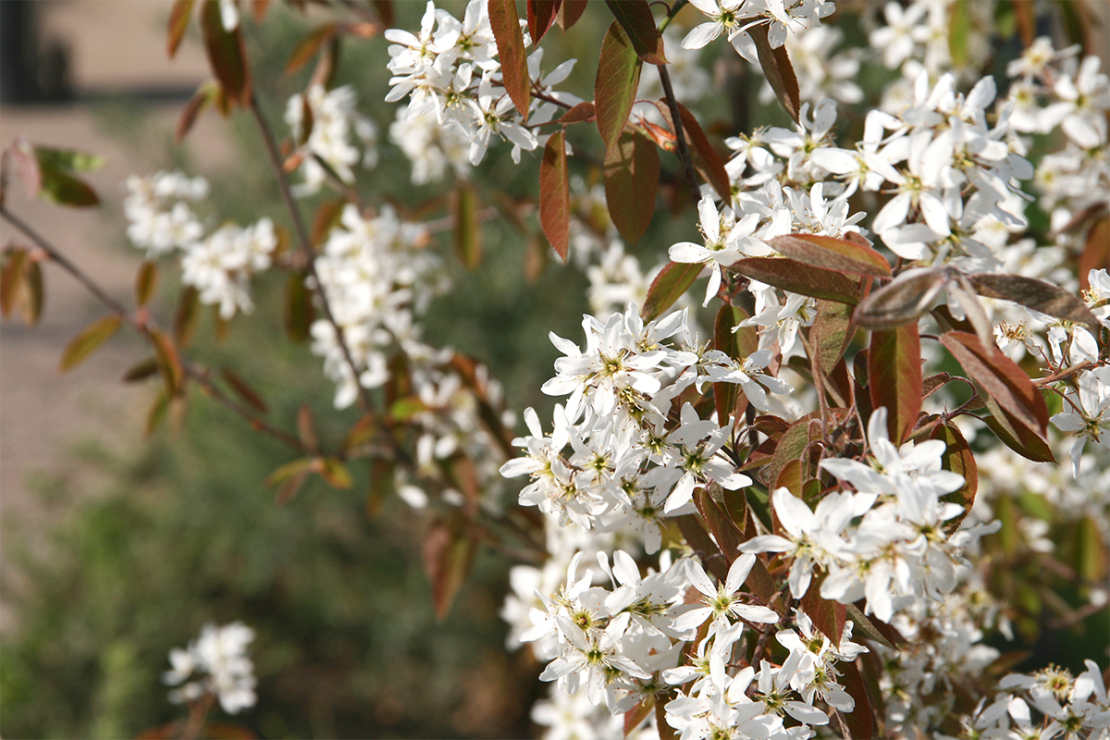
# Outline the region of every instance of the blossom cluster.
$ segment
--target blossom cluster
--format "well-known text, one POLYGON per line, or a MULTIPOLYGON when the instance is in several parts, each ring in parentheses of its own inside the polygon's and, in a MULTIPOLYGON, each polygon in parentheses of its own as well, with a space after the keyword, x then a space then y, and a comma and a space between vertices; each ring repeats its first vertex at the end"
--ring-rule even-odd
POLYGON ((302 159, 299 169, 302 173, 304 182, 294 187, 294 194, 303 196, 317 193, 328 178, 328 169, 344 184, 350 185, 355 181, 352 167, 360 163, 366 169, 374 168, 378 162, 377 141, 377 128, 371 119, 359 114, 355 107, 356 99, 354 91, 349 85, 327 91, 322 85, 314 84, 304 93, 293 94, 287 102, 285 121, 290 126, 295 140, 303 143, 299 149, 302 159), (352 130, 358 143, 352 143, 352 130))
POLYGON ((216 696, 225 712, 234 714, 254 706, 256 699, 255 688, 257 683, 253 673, 253 664, 246 652, 247 646, 255 637, 254 631, 239 621, 220 627, 210 624, 205 625, 198 639, 191 642, 186 650, 174 648, 169 656, 173 668, 163 675, 164 683, 173 686, 181 685, 170 692, 170 700, 176 703, 197 701, 206 695, 216 696))
POLYGON ((136 247, 147 249, 148 260, 180 251, 183 283, 197 289, 201 303, 217 306, 221 317, 228 320, 238 312, 249 313, 254 309, 249 285, 253 276, 270 268, 278 240, 272 221, 266 217, 246 228, 226 223, 211 232, 192 209, 191 204, 201 200, 208 194, 208 182, 200 177, 190 178, 180 173, 160 172, 147 178, 132 176, 127 181, 129 193, 124 203, 124 212, 128 222, 128 237, 136 247))

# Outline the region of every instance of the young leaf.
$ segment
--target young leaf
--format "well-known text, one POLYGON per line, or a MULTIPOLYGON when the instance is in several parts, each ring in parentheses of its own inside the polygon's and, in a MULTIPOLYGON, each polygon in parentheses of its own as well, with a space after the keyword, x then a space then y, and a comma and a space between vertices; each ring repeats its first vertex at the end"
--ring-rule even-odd
POLYGON ((1004 409, 993 399, 989 397, 985 399, 987 408, 992 414, 982 419, 997 437, 1008 447, 1024 457, 1036 462, 1056 462, 1052 449, 1042 436, 1025 425, 1004 409))
POLYGON ((1079 258, 1078 270, 1081 290, 1089 290, 1089 271, 1104 268, 1110 264, 1110 217, 1103 217, 1090 228, 1083 252, 1079 258))
POLYGON ((23 136, 17 136, 3 153, 3 174, 6 178, 8 161, 12 163, 20 180, 23 184, 28 196, 33 198, 38 196, 42 187, 42 177, 35 149, 23 136))
POLYGON ((795 293, 854 305, 860 302, 860 288, 859 283, 843 274, 809 265, 787 258, 752 257, 739 260, 727 268, 747 277, 795 293))
POLYGON ((635 51, 630 40, 618 22, 614 21, 603 39, 595 87, 595 99, 598 129, 607 150, 614 145, 624 128, 632 108, 638 86, 642 63, 635 51))
POLYGON ((98 205, 100 200, 94 190, 86 183, 70 174, 67 170, 76 168, 66 165, 72 158, 63 155, 76 155, 76 152, 65 152, 36 147, 35 152, 41 177, 41 194, 57 204, 75 207, 88 207, 98 205))
POLYGON ((643 62, 655 65, 662 65, 667 63, 664 53, 663 39, 656 26, 649 3, 645 0, 606 0, 608 7, 629 38, 638 56, 643 62))
POLYGON ((768 243, 786 257, 811 265, 825 269, 857 275, 868 275, 878 277, 891 277, 891 268, 888 261, 880 254, 869 247, 844 239, 808 234, 791 234, 772 238, 768 243))
POLYGON ((648 293, 641 311, 641 315, 646 322, 658 317, 675 303, 686 291, 690 287, 701 271, 703 265, 682 263, 668 262, 656 277, 649 288, 648 293))
POLYGON ((823 575, 815 579, 810 585, 800 603, 800 607, 810 618, 817 629, 828 638, 833 645, 838 645, 842 636, 846 620, 847 606, 834 601, 830 601, 820 597, 820 583, 825 579, 823 575))
POLYGON ((330 457, 318 457, 313 460, 312 469, 331 487, 344 490, 352 487, 353 482, 349 472, 344 464, 336 458, 330 457))
POLYGON ((476 269, 481 259, 481 232, 478 217, 478 198, 476 189, 470 184, 461 184, 452 195, 452 209, 455 223, 454 238, 456 252, 461 262, 469 269, 476 269))
MULTIPOLYGON (((755 326, 738 327, 741 323, 749 318, 749 314, 742 308, 725 304, 721 307, 716 316, 713 348, 723 352, 731 358, 741 361, 758 350, 758 338, 755 326)), ((722 424, 729 423, 739 396, 739 386, 734 383, 715 383, 713 388, 718 417, 722 424)))
POLYGON ((588 4, 588 0, 563 0, 556 17, 556 22, 564 32, 573 26, 579 19, 585 10, 588 4))
POLYGON ((167 27, 167 54, 170 59, 174 57, 187 29, 191 17, 194 0, 175 0, 174 4, 171 9, 167 27))
POLYGON ((608 148, 605 155, 603 170, 606 200, 611 218, 623 238, 630 244, 636 243, 649 226, 655 206, 655 197, 658 186, 660 164, 656 146, 644 137, 634 132, 622 132, 615 145, 608 148))
POLYGON ((149 336, 168 390, 175 395, 179 394, 183 386, 184 372, 178 353, 171 340, 161 332, 152 331, 149 336))
POLYGON ((546 237, 562 260, 566 263, 569 244, 569 219, 570 215, 569 186, 565 148, 565 133, 561 130, 549 137, 545 146, 539 174, 540 187, 539 213, 541 226, 546 237))
POLYGON ((749 27, 749 34, 756 46, 759 60, 768 81, 780 102, 795 123, 799 122, 800 96, 797 79, 788 55, 785 44, 774 50, 769 43, 767 25, 762 24, 749 27))
POLYGON ((151 436, 164 419, 169 408, 172 396, 170 391, 166 388, 162 387, 148 411, 146 419, 144 433, 147 437, 151 436))
POLYGON ((596 119, 596 107, 593 101, 585 101, 575 105, 564 114, 557 122, 563 125, 580 122, 588 122, 596 119))
POLYGON ((277 485, 294 478, 299 475, 309 472, 313 468, 314 462, 314 458, 310 457, 304 457, 284 464, 275 470, 265 479, 265 486, 272 486, 277 485))
POLYGON ((426 534, 423 547, 423 557, 425 570, 432 583, 433 606, 438 619, 444 619, 472 567, 477 548, 474 538, 470 535, 467 522, 461 513, 456 511, 447 519, 433 523, 426 534))
POLYGON ((195 333, 196 325, 199 318, 198 308, 199 304, 199 294, 196 288, 192 286, 186 286, 182 292, 175 311, 173 323, 173 333, 175 341, 182 347, 187 346, 195 333))
POLYGON ((75 367, 90 356, 92 352, 117 332, 123 322, 118 315, 108 315, 89 325, 70 341, 63 352, 59 367, 59 372, 64 373, 75 367))
POLYGON ((945 270, 927 269, 910 271, 901 275, 892 282, 874 291, 861 301, 856 312, 856 321, 862 328, 886 330, 912 322, 916 322, 929 308, 934 300, 950 279, 945 270))
POLYGON ((851 324, 852 308, 846 304, 833 301, 818 300, 815 320, 810 330, 810 341, 814 344, 821 370, 827 375, 833 372, 856 333, 851 324))
POLYGON ((318 439, 316 434, 314 418, 310 407, 306 404, 302 404, 298 410, 296 422, 298 437, 303 444, 308 448, 315 451, 319 448, 318 439))
POLYGON ((235 392, 240 397, 248 404, 263 414, 267 413, 267 405, 260 395, 242 378, 227 368, 221 368, 221 375, 228 384, 235 392))
POLYGON ((24 266, 28 252, 25 248, 9 247, 3 253, 3 266, 0 270, 0 315, 8 316, 13 308, 20 293, 20 289, 24 280, 24 266))
POLYGON ((44 287, 41 268, 38 261, 29 258, 24 262, 23 281, 22 288, 19 292, 19 307, 26 323, 30 326, 34 326, 41 316, 44 304, 44 287))
POLYGON ((942 334, 940 341, 953 355, 972 379, 979 383, 1000 407, 1011 414, 1024 425, 1044 436, 1047 427, 1048 415, 1044 399, 1025 372, 995 346, 985 347, 976 335, 963 332, 953 331, 942 334))
POLYGON ((980 295, 1017 302, 1034 310, 1076 323, 1085 323, 1097 331, 1101 325, 1082 300, 1074 294, 1046 282, 1018 275, 982 273, 968 276, 968 281, 980 295))
POLYGON ((288 76, 301 68, 314 56, 318 53, 321 47, 335 36, 338 29, 338 23, 333 22, 319 26, 300 40, 294 48, 286 65, 284 72, 288 76))
POLYGON ((529 33, 533 41, 533 46, 537 45, 553 24, 560 9, 561 0, 527 0, 527 14, 529 33))
POLYGON ((889 330, 873 332, 870 345, 868 373, 870 397, 873 408, 886 407, 888 432, 891 441, 896 447, 906 440, 917 421, 921 411, 922 375, 920 340, 917 324, 913 323, 889 330))
POLYGON ((498 50, 504 87, 519 112, 527 120, 531 100, 530 93, 531 80, 528 72, 523 37, 514 0, 488 0, 488 13, 498 50))
MULTIPOLYGON (((841 671, 843 684, 847 692, 855 702, 854 710, 841 714, 852 738, 871 738, 875 736, 873 710, 865 682, 857 666, 857 662, 840 661, 837 668, 841 671)), ((853 622, 857 625, 861 624, 857 621, 853 622)))
POLYGON ((135 364, 127 370, 121 380, 125 383, 132 383, 144 380, 154 375, 158 372, 158 367, 157 360, 152 357, 135 364))
POLYGON ((157 282, 158 273, 157 268, 157 263, 148 260, 143 262, 136 276, 136 299, 138 306, 142 307, 147 305, 153 295, 157 282))
POLYGON ((693 497, 695 505, 708 529, 720 547, 727 560, 731 561, 737 555, 739 545, 743 539, 742 534, 736 525, 704 488, 697 488, 694 492, 693 497))
POLYGON ((394 461, 382 458, 375 458, 372 463, 369 478, 369 486, 366 505, 367 516, 373 518, 378 514, 385 500, 394 493, 394 471, 395 465, 394 461))
POLYGON ((966 440, 955 424, 945 423, 935 427, 929 438, 944 441, 947 449, 942 457, 942 469, 964 476, 965 485, 956 491, 941 497, 944 501, 956 503, 963 507, 963 513, 945 522, 944 529, 950 533, 955 531, 970 511, 974 503, 978 486, 978 474, 975 459, 966 440))
POLYGON ((246 107, 249 103, 251 92, 250 72, 247 60, 241 26, 237 26, 233 31, 227 31, 223 24, 218 0, 204 0, 201 10, 201 24, 206 50, 210 65, 228 98, 246 107))

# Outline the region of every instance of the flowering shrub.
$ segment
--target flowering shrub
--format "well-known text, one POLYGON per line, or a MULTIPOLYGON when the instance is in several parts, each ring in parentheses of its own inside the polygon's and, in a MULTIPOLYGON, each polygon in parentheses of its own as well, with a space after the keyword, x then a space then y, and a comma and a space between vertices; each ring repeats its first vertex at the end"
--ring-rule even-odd
MULTIPOLYGON (((258 123, 292 230, 263 219, 245 229, 203 217, 207 183, 177 172, 131 179, 125 207, 131 243, 146 251, 134 311, 99 292, 111 312, 66 347, 61 367, 72 368, 125 323, 149 340, 154 357, 130 374, 162 379, 150 425, 196 386, 298 455, 269 478, 286 502, 311 474, 345 489, 352 464, 371 468, 370 510, 394 493, 429 521, 422 551, 438 613, 447 613, 481 545, 519 558, 503 610, 512 650, 528 643, 553 691, 532 715, 554 737, 792 738, 1109 736, 1105 640, 1094 642, 1081 674, 1041 663, 1020 674, 999 644, 1038 632, 1042 599, 1057 605, 1059 627, 1104 611, 1110 491, 1110 168, 1106 156, 1110 83, 1097 58, 1034 36, 1038 12, 1030 3, 923 0, 865 8, 857 20, 877 55, 846 47, 832 0, 692 0, 657 9, 642 0, 609 0, 593 95, 568 92, 576 60, 545 60, 542 43, 556 24, 569 36, 587 7, 583 0, 527 1, 524 19, 512 0, 470 0, 460 18, 428 2, 417 31, 393 27, 391 4, 340 4, 350 15, 315 29, 293 52, 292 69, 320 58, 308 88, 287 101, 288 140, 278 146, 253 87, 237 2, 203 0, 199 20, 216 79, 201 88, 180 119, 181 136, 204 107, 247 111, 258 123), (451 289, 435 235, 450 230, 459 261, 478 268, 483 201, 496 202, 524 236, 538 227, 563 262, 587 272, 593 313, 582 320, 583 337, 549 337, 561 354, 542 392, 559 399, 549 423, 529 407, 521 437, 499 380, 472 356, 427 342, 423 328, 434 295, 451 289), (322 358, 337 410, 357 406, 360 416, 338 449, 322 447, 307 413, 293 433, 270 423, 260 396, 229 368, 215 375, 184 357, 198 304, 214 305, 222 322, 251 311, 251 280, 275 268, 289 271, 285 328, 322 358), (356 89, 329 85, 338 41, 382 34, 388 43, 389 103, 400 103, 387 139, 411 160, 414 184, 446 183, 448 217, 361 198, 354 168, 378 165, 378 127, 357 109, 356 89), (718 147, 692 107, 711 85, 697 55, 717 46, 742 79, 761 77, 793 123, 739 128, 718 147), (484 192, 468 178, 498 149, 539 174, 537 200, 484 192), (663 196, 699 237, 670 244, 664 263, 652 265, 634 255, 663 196), (186 287, 172 332, 159 329, 147 316, 158 259, 178 258, 186 287), (890 70, 870 109, 856 75, 863 64, 890 70), (1068 603, 1047 582, 1031 586, 1029 559, 1068 583, 1079 603, 1068 603), (1000 79, 981 75, 1004 36, 1019 48, 1000 79), (327 190, 337 197, 318 206, 310 232, 297 199, 327 190), (659 72, 655 94, 640 76, 645 64, 659 72), (587 186, 574 174, 599 169, 601 185, 587 186)), ((229 638, 208 628, 196 646, 172 654, 171 684, 206 666, 210 683, 185 683, 175 698, 217 697, 228 713, 249 705, 255 686, 248 670, 218 667, 207 645, 225 640, 230 664, 252 633, 240 625, 229 638)), ((5 173, 67 205, 90 205, 97 197, 76 175, 89 159, 17 140, 5 153, 5 173)), ((96 289, 76 267, 5 206, 1 214, 36 244, 5 252, 3 311, 20 303, 32 321, 42 296, 38 262, 52 260, 96 289)), ((169 24, 171 56, 191 21, 191 0, 178 0, 169 24)), ((1082 4, 1059 11, 1082 21, 1082 4)))

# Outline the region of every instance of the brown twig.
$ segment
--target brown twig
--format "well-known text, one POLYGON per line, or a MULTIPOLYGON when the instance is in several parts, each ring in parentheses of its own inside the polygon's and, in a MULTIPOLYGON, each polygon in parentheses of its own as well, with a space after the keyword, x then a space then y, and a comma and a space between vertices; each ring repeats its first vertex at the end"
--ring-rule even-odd
POLYGON ((368 392, 359 379, 360 373, 346 341, 342 327, 338 323, 332 311, 324 288, 319 279, 315 268, 314 251, 303 218, 291 192, 281 157, 272 132, 261 109, 257 96, 252 92, 250 99, 250 108, 262 135, 267 153, 274 171, 279 189, 294 226, 299 248, 306 258, 308 274, 312 277, 323 314, 332 327, 344 358, 358 390, 359 401, 363 411, 371 410, 373 404, 368 392))

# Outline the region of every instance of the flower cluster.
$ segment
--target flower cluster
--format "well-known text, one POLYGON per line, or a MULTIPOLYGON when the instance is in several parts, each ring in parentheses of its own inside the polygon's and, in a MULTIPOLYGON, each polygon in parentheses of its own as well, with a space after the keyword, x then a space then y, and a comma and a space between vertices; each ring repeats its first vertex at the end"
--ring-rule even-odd
POLYGON ((355 181, 352 167, 359 163, 367 169, 375 167, 378 161, 377 144, 377 128, 371 120, 357 113, 355 93, 349 85, 327 91, 322 85, 314 84, 303 94, 294 94, 287 103, 285 121, 291 128, 295 140, 302 143, 299 151, 302 158, 300 168, 304 182, 294 188, 294 194, 302 196, 317 193, 327 180, 329 169, 343 183, 349 185, 355 181), (352 129, 357 138, 358 146, 351 142, 352 129))
POLYGON ((700 49, 723 34, 736 51, 746 59, 753 62, 758 60, 756 45, 749 34, 754 26, 764 26, 771 48, 781 48, 790 34, 819 24, 821 18, 831 15, 836 9, 832 0, 800 0, 788 3, 783 0, 691 0, 691 4, 710 19, 693 28, 683 40, 682 46, 688 49, 700 49))
MULTIPOLYGON (((398 130, 396 137, 406 142, 401 146, 406 152, 416 148, 417 137, 445 142, 438 153, 426 152, 423 156, 431 161, 419 166, 431 173, 443 170, 451 158, 447 150, 462 141, 469 142, 468 161, 475 166, 483 160, 491 142, 504 139, 513 144, 512 159, 519 162, 520 150, 534 150, 540 143, 514 106, 503 85, 495 40, 484 0, 470 0, 462 22, 429 2, 418 35, 398 28, 388 30, 385 37, 391 42, 389 70, 393 75, 387 103, 409 98, 409 102, 399 121, 418 120, 426 127, 432 120, 445 131, 435 136, 417 128, 412 134, 398 130)), ((578 98, 553 91, 551 87, 565 80, 573 68, 574 60, 566 61, 546 75, 541 74, 542 50, 537 50, 528 57, 528 70, 531 80, 549 97, 571 104, 579 102, 578 98)), ((551 120, 559 107, 536 97, 529 112, 529 126, 551 120)))
POLYGON ((233 714, 253 706, 256 701, 256 680, 253 674, 253 663, 246 653, 247 646, 255 637, 254 631, 239 621, 220 627, 210 624, 205 625, 199 638, 191 642, 186 650, 174 648, 169 656, 173 668, 162 676, 165 683, 172 686, 184 684, 170 692, 170 700, 176 703, 197 701, 206 695, 216 696, 225 712, 233 714))
POLYGON ((149 259, 181 251, 182 281, 198 290, 201 303, 217 306, 221 317, 229 320, 237 312, 250 313, 253 309, 249 284, 253 276, 270 268, 278 240, 272 221, 266 217, 246 228, 228 224, 208 233, 204 224, 189 205, 207 196, 208 184, 203 178, 189 178, 179 173, 160 172, 148 178, 130 177, 127 182, 130 192, 124 203, 125 215, 129 221, 128 235, 134 246, 146 249, 149 259))

